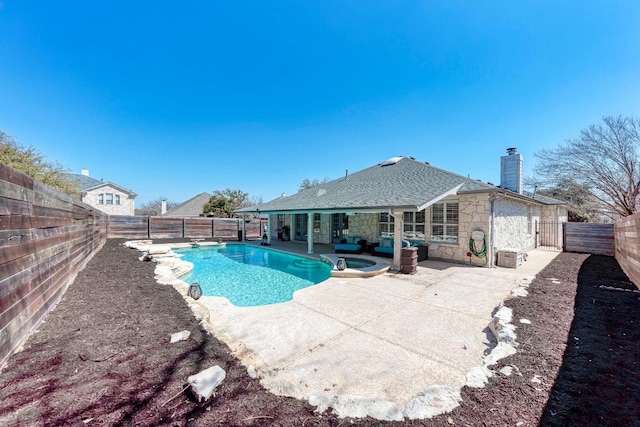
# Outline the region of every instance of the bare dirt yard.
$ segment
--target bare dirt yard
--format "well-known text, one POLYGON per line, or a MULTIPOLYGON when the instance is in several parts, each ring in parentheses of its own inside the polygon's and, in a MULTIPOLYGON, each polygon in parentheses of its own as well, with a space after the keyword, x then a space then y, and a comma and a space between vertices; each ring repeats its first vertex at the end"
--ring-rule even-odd
POLYGON ((0 372, 0 426, 126 425, 325 426, 378 426, 387 425, 432 426, 640 426, 640 295, 612 257, 562 253, 530 284, 528 297, 510 299, 504 304, 512 308, 519 346, 517 354, 501 360, 495 368, 512 367, 512 375, 496 374, 485 389, 462 389, 463 403, 452 412, 430 419, 394 423, 367 419, 340 419, 330 413, 317 414, 307 402, 272 395, 263 389, 258 380, 251 378, 225 345, 202 330, 180 294, 171 287, 156 284, 153 279, 154 264, 138 261, 139 252, 122 247, 123 240, 109 240, 73 283, 59 305, 0 372), (213 365, 220 365, 228 374, 210 402, 198 403, 185 389, 186 377, 213 365), (170 334, 187 329, 192 332, 189 340, 169 345, 170 334), (528 319, 532 324, 520 323, 519 319, 528 319))

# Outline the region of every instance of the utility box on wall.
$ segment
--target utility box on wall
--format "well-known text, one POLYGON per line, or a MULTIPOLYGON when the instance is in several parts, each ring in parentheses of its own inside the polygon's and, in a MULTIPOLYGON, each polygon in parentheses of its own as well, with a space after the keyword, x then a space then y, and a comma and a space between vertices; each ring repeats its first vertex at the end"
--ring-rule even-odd
POLYGON ((518 249, 502 249, 497 252, 497 265, 501 267, 512 268, 516 268, 522 264, 523 257, 522 256, 522 251, 518 249))

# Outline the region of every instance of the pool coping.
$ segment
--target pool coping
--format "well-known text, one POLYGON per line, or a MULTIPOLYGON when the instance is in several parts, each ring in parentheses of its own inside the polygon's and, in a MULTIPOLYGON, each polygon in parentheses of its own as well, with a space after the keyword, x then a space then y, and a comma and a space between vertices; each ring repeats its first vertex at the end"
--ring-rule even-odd
MULTIPOLYGON (((267 246, 259 246, 264 249, 283 253, 317 261, 324 262, 332 266, 331 277, 346 278, 363 278, 376 276, 388 272, 391 267, 391 263, 385 260, 374 257, 355 254, 347 254, 349 255, 328 253, 326 254, 320 254, 319 258, 305 254, 293 252, 267 246), (350 258, 367 260, 376 263, 372 266, 359 268, 347 268, 344 270, 338 270, 336 266, 339 258, 350 258)), ((191 248, 201 246, 225 246, 234 245, 257 246, 244 242, 215 242, 200 241, 194 242, 152 244, 152 246, 168 246, 177 249, 191 248)))
POLYGON ((383 274, 389 271, 391 264, 387 261, 371 257, 354 254, 350 254, 347 256, 340 254, 321 254, 320 259, 325 262, 330 263, 333 267, 331 274, 331 277, 345 278, 362 278, 371 277, 383 274), (347 258, 360 259, 375 262, 374 266, 357 268, 346 268, 343 270, 338 270, 336 266, 339 258, 347 258))
MULTIPOLYGON (((345 391, 335 393, 325 389, 311 394, 298 387, 300 380, 298 369, 290 369, 303 358, 313 358, 321 360, 324 365, 333 360, 337 363, 342 363, 342 355, 351 354, 351 350, 338 351, 344 344, 346 336, 367 334, 365 326, 374 320, 366 318, 354 325, 329 312, 322 311, 322 306, 331 311, 336 309, 335 291, 341 294, 343 313, 352 314, 350 302, 362 296, 362 288, 372 291, 378 281, 387 279, 383 276, 356 283, 344 280, 328 281, 318 284, 316 291, 322 291, 315 296, 303 298, 302 294, 312 292, 316 286, 297 291, 292 301, 282 304, 246 308, 233 306, 225 297, 205 297, 197 301, 187 296, 188 285, 180 279, 161 274, 156 269, 156 280, 162 284, 172 285, 183 297, 205 329, 227 344, 236 358, 247 367, 247 371, 252 378, 259 378, 262 385, 272 393, 309 401, 321 413, 331 408, 341 417, 371 417, 382 420, 422 419, 450 411, 459 405, 461 388, 465 385, 472 387, 483 387, 495 373, 491 367, 500 359, 516 352, 515 334, 506 336, 514 343, 508 344, 493 329, 497 314, 496 309, 502 307, 502 301, 492 311, 489 328, 499 344, 488 354, 483 353, 481 365, 458 367, 450 361, 464 361, 468 350, 463 346, 464 352, 450 352, 441 345, 442 336, 432 336, 428 327, 420 334, 414 336, 415 331, 410 332, 402 342, 402 335, 393 334, 394 339, 380 338, 378 333, 369 336, 368 340, 380 340, 378 345, 367 345, 365 352, 368 358, 375 357, 387 359, 383 348, 389 346, 405 350, 395 352, 394 360, 409 363, 414 359, 404 359, 405 353, 425 360, 435 368, 431 370, 439 375, 454 375, 449 379, 437 380, 411 397, 409 401, 398 402, 394 396, 373 396, 345 391), (337 327, 328 337, 304 351, 300 352, 301 341, 293 334, 293 340, 278 329, 273 339, 282 341, 274 357, 285 357, 282 362, 264 359, 268 357, 273 358, 274 342, 260 337, 252 343, 233 334, 233 329, 254 328, 256 320, 267 328, 273 328, 274 315, 283 311, 281 318, 287 325, 293 313, 308 312, 323 320, 320 325, 299 323, 298 330, 305 339, 309 339, 309 329, 317 328, 324 335, 337 327), (418 338, 425 342, 417 353, 409 347, 418 338), (445 353, 446 360, 430 355, 434 348, 445 353), (330 305, 321 299, 322 292, 329 292, 330 305), (282 353, 288 343, 294 347, 294 351, 282 353), (345 297, 350 292, 355 292, 351 298, 345 297), (225 325, 224 320, 233 322, 225 325)), ((437 263, 414 276, 387 276, 394 281, 385 284, 385 290, 379 295, 398 301, 403 310, 392 310, 383 306, 374 317, 382 324, 381 333, 388 329, 394 331, 393 316, 409 313, 412 306, 430 306, 444 331, 454 326, 468 329, 468 321, 478 316, 467 315, 468 319, 463 322, 451 322, 452 318, 444 317, 440 319, 436 316, 443 311, 455 316, 461 314, 461 310, 448 306, 454 302, 460 302, 456 292, 447 297, 445 293, 441 296, 434 290, 442 291, 456 285, 450 280, 456 275, 460 276, 458 286, 475 288, 481 283, 493 283, 492 277, 496 276, 510 283, 510 294, 505 299, 516 295, 514 291, 526 288, 537 272, 551 260, 544 251, 544 257, 536 263, 537 256, 530 257, 529 268, 524 267, 518 271, 502 268, 457 271, 469 266, 449 265, 444 269, 437 263), (437 304, 426 304, 420 297, 425 291, 437 296, 437 304), (416 292, 411 289, 407 292, 406 285, 424 287, 416 292), (472 271, 476 273, 471 287, 468 275, 472 271), (381 316, 392 316, 387 321, 381 316)), ((301 379, 316 387, 333 374, 329 372, 323 376, 303 375, 301 379)), ((147 240, 142 242, 126 242, 125 246, 143 251, 148 250, 151 243, 147 240)), ((173 261, 162 255, 152 260, 163 263, 184 262, 174 255, 173 261)), ((395 378, 400 371, 393 371, 390 377, 404 389, 407 385, 395 378)), ((174 244, 158 244, 170 252, 174 244)), ((425 383, 419 381, 411 386, 412 391, 425 383)), ((349 390, 348 385, 357 381, 356 377, 342 385, 349 390)), ((333 254, 325 254, 325 263, 330 257, 341 258, 333 254)), ((516 329, 512 324, 506 324, 503 329, 516 329)), ((165 265, 163 272, 170 273, 170 269, 165 265)), ((143 255, 140 259, 151 260, 143 255)), ((375 260, 367 257, 353 257, 375 260)), ((369 303, 360 306, 367 308, 369 303)))

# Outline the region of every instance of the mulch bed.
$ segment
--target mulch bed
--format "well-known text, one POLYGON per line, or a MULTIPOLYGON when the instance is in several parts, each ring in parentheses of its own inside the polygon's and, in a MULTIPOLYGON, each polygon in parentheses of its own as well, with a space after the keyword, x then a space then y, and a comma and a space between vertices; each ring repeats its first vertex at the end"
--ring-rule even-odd
POLYGON ((330 413, 316 414, 307 402, 271 395, 256 380, 249 377, 244 367, 231 355, 227 346, 202 330, 183 299, 172 287, 155 284, 153 277, 154 264, 137 261, 138 252, 121 246, 124 240, 109 240, 75 281, 57 307, 0 372, 0 426, 117 425, 335 426, 344 425, 376 426, 389 425, 434 426, 531 426, 640 425, 640 293, 600 288, 637 289, 623 273, 614 258, 562 252, 530 285, 528 297, 509 299, 505 304, 513 309, 519 346, 517 354, 500 361, 495 370, 508 366, 515 367, 511 376, 496 374, 485 389, 463 388, 461 406, 452 412, 431 419, 391 423, 368 419, 339 419, 330 413), (212 401, 199 403, 184 389, 187 377, 217 363, 228 373, 212 401), (187 329, 192 335, 185 343, 169 344, 170 334, 187 329), (533 322, 529 325, 518 322, 522 317, 533 322))

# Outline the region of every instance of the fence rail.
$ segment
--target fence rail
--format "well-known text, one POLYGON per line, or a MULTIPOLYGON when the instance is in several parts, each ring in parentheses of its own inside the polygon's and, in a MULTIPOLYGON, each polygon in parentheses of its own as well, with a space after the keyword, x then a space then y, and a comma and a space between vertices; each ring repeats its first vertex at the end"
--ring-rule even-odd
POLYGON ((249 219, 245 220, 224 218, 188 218, 145 216, 121 216, 111 215, 109 219, 109 238, 149 239, 178 238, 219 238, 225 240, 237 240, 244 225, 245 239, 259 239, 266 223, 265 219, 249 219))
POLYGON ((53 189, 5 165, 0 163, 0 368, 61 298, 76 275, 102 246, 107 238, 107 216, 85 204, 53 189))
POLYGON ((615 256, 614 233, 614 224, 608 224, 592 223, 566 222, 563 227, 564 241, 564 251, 569 252, 580 252, 601 255, 615 256))

